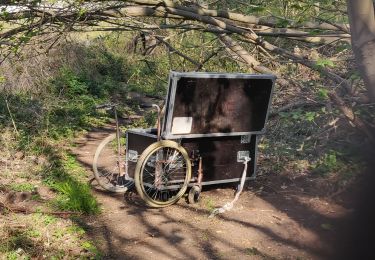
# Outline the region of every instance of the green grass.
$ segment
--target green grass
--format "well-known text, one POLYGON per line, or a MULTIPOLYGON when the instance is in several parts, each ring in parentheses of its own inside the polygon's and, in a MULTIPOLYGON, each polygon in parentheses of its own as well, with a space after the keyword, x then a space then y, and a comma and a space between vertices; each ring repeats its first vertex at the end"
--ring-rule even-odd
POLYGON ((215 204, 213 200, 211 199, 213 198, 207 198, 204 202, 206 207, 211 214, 215 208, 215 204))
POLYGON ((33 184, 27 183, 13 183, 9 185, 11 190, 19 192, 31 192, 35 191, 35 187, 36 188, 33 184))
POLYGON ((262 254, 257 248, 253 247, 249 248, 246 248, 245 251, 246 255, 253 256, 257 256, 255 255, 262 256, 262 254))
POLYGON ((92 194, 90 187, 86 182, 86 170, 79 164, 74 156, 65 152, 61 152, 60 154, 50 155, 54 158, 49 159, 55 162, 52 171, 50 168, 44 169, 44 182, 60 194, 53 200, 52 205, 61 210, 74 211, 89 214, 97 214, 101 211, 99 205, 96 199, 92 194))
POLYGON ((100 209, 98 203, 95 198, 91 193, 90 187, 86 184, 84 184, 71 180, 65 180, 67 181, 58 182, 52 185, 53 188, 57 190, 60 194, 53 203, 56 206, 60 209, 64 210, 81 212, 91 214, 96 214, 100 212, 100 209))
POLYGON ((9 235, 6 239, 5 241, 1 241, 0 246, 0 252, 6 253, 7 259, 29 259, 26 252, 30 252, 30 255, 35 255, 36 251, 35 252, 36 248, 34 242, 31 237, 27 235, 29 231, 21 230, 12 230, 9 235))
POLYGON ((257 257, 256 259, 260 258, 261 259, 270 260, 274 260, 278 259, 274 257, 269 255, 262 252, 258 249, 255 247, 251 247, 249 248, 245 248, 245 254, 249 256, 256 257, 257 257))
POLYGON ((42 255, 46 259, 100 259, 102 255, 92 241, 88 239, 84 231, 70 220, 61 219, 40 213, 26 215, 15 215, 11 218, 5 218, 5 224, 0 226, 0 259, 36 259, 42 255), (22 223, 22 225, 14 226, 14 223, 22 223))
POLYGON ((323 155, 317 162, 313 167, 313 173, 316 173, 325 176, 338 171, 344 167, 345 167, 344 163, 340 160, 338 158, 338 153, 332 150, 323 155))
POLYGON ((84 241, 81 245, 81 249, 82 248, 86 250, 94 255, 95 255, 95 259, 101 259, 102 255, 101 254, 97 248, 92 242, 88 241, 84 241))

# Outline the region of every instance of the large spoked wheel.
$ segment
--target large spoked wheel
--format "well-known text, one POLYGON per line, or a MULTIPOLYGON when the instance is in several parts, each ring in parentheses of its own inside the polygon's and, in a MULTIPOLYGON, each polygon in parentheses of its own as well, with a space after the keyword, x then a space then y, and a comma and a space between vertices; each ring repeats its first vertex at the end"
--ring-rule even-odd
POLYGON ((168 206, 178 201, 184 194, 191 177, 191 165, 189 157, 185 149, 176 142, 168 140, 164 140, 152 144, 146 148, 140 157, 136 166, 134 181, 138 193, 141 197, 149 206, 156 207, 163 207, 168 206))
POLYGON ((134 181, 129 179, 125 173, 125 169, 124 165, 125 161, 125 149, 121 149, 119 157, 118 151, 118 147, 116 138, 116 134, 111 134, 106 138, 102 141, 98 147, 94 156, 93 165, 94 176, 99 185, 106 190, 113 192, 125 192, 134 185, 134 181))

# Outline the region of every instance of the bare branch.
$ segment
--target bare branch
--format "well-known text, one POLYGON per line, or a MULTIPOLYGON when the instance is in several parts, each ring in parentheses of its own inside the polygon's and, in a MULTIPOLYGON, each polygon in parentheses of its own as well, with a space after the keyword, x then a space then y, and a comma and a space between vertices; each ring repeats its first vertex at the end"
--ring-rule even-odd
POLYGON ((280 85, 285 86, 290 85, 287 81, 281 78, 281 76, 267 68, 263 66, 261 66, 259 61, 258 61, 251 55, 241 46, 234 40, 232 38, 225 34, 219 34, 219 38, 222 43, 237 55, 243 59, 249 67, 256 71, 260 73, 271 74, 277 75, 278 78, 277 81, 280 85))
POLYGON ((167 42, 161 37, 157 36, 155 36, 156 39, 164 44, 171 52, 175 53, 180 56, 197 66, 197 67, 201 65, 200 63, 192 59, 186 55, 176 49, 167 42))

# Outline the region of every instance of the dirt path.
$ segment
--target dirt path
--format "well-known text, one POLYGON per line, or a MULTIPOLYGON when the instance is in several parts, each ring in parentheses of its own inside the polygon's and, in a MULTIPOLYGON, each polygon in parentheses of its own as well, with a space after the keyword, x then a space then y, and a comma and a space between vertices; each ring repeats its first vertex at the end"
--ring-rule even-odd
MULTIPOLYGON (((85 225, 96 244, 105 254, 105 258, 110 259, 320 259, 331 258, 335 248, 335 243, 340 227, 340 218, 347 214, 348 210, 336 204, 315 196, 309 195, 293 187, 280 189, 277 179, 275 182, 259 183, 249 183, 233 210, 213 218, 207 218, 213 207, 221 206, 233 198, 234 190, 229 187, 216 187, 212 189, 203 191, 201 201, 195 205, 188 205, 183 198, 175 205, 161 209, 151 209, 144 206, 137 195, 131 192, 125 195, 121 194, 111 194, 102 191, 98 188, 94 189, 97 197, 103 208, 103 212, 100 216, 87 219, 85 225)), ((81 163, 86 166, 90 175, 93 155, 97 146, 110 132, 107 128, 89 133, 77 141, 77 146, 73 151, 81 163)))

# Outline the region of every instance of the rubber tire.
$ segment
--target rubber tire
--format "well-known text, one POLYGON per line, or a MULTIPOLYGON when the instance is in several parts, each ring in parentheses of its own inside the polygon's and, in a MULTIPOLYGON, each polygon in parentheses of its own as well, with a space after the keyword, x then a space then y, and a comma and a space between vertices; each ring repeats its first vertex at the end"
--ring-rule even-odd
POLYGON ((182 146, 175 142, 170 140, 163 140, 154 143, 148 146, 143 152, 139 158, 136 166, 134 178, 135 182, 135 186, 138 193, 141 198, 150 206, 155 208, 159 208, 169 206, 177 202, 185 193, 191 178, 191 164, 190 159, 186 151, 182 146), (174 148, 180 152, 183 156, 185 160, 186 164, 186 171, 185 182, 180 190, 173 199, 164 202, 156 201, 150 198, 145 192, 143 188, 142 181, 142 176, 141 172, 150 155, 161 147, 174 148))
POLYGON ((103 181, 99 178, 100 174, 98 168, 98 160, 100 157, 101 152, 102 152, 104 147, 115 139, 116 139, 116 133, 112 134, 107 137, 101 142, 96 150, 93 161, 93 167, 94 177, 95 179, 102 188, 108 191, 116 193, 126 192, 130 188, 135 184, 133 182, 129 182, 127 185, 123 186, 109 186, 102 182, 103 181))
POLYGON ((188 200, 189 204, 193 204, 197 203, 200 199, 201 189, 199 186, 195 185, 193 186, 192 186, 189 192, 188 196, 188 200))

